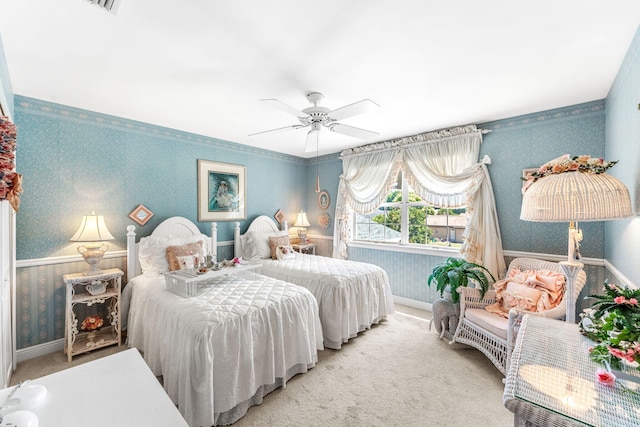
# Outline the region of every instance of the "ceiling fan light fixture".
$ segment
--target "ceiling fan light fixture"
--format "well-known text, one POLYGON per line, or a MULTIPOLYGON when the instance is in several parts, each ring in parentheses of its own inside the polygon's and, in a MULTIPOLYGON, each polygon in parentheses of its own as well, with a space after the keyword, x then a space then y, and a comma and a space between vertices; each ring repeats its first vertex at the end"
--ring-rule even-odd
POLYGON ((93 4, 115 15, 118 9, 120 4, 120 0, 87 0, 88 2, 93 4))

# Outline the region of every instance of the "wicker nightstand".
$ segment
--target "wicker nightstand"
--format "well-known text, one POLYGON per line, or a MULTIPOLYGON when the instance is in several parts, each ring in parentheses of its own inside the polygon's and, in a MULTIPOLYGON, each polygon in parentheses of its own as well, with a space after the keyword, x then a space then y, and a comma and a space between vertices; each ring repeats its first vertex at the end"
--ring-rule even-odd
POLYGON ((83 273, 69 274, 63 276, 66 287, 65 349, 69 363, 73 356, 79 354, 114 344, 121 345, 121 322, 120 315, 121 279, 123 272, 119 269, 107 269, 96 275, 84 275, 83 273), (96 322, 103 322, 99 327, 96 322))

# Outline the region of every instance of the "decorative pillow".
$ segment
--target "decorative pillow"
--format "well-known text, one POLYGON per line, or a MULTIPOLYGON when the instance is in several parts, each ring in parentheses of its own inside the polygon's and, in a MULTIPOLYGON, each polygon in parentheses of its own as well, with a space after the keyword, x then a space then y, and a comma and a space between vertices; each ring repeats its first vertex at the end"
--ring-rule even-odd
POLYGON ((509 282, 507 285, 505 290, 501 293, 502 299, 502 309, 507 312, 512 308, 516 308, 529 311, 537 311, 537 305, 542 293, 541 291, 535 288, 515 282, 509 282))
POLYGON ((202 245, 202 241, 185 245, 175 246, 168 246, 166 249, 166 254, 169 267, 169 271, 172 271, 181 269, 181 263, 178 257, 193 256, 195 265, 199 265, 203 258, 202 245))
POLYGON ((195 267, 199 265, 196 261, 197 260, 197 256, 193 255, 188 255, 184 256, 178 256, 176 257, 180 266, 180 270, 194 269, 195 267))
POLYGON ((496 303, 486 306, 484 310, 507 317, 510 308, 515 308, 538 312, 549 310, 560 304, 564 295, 565 283, 565 278, 563 274, 550 270, 522 270, 515 269, 510 271, 507 278, 496 282, 493 286, 496 293, 496 303))
POLYGON ((291 259, 295 258, 294 252, 292 246, 288 245, 278 245, 276 249, 276 258, 279 260, 284 260, 291 259))
POLYGON ((157 275, 169 271, 169 267, 166 250, 170 246, 175 246, 198 242, 202 244, 202 253, 205 254, 209 253, 208 247, 209 247, 210 238, 202 233, 201 235, 183 236, 182 237, 169 235, 160 237, 156 236, 150 236, 141 238, 138 246, 138 256, 142 272, 146 275, 157 275))
POLYGON ((278 259, 276 253, 276 248, 279 246, 291 246, 290 241, 288 235, 284 235, 280 236, 273 236, 269 237, 269 245, 272 259, 278 259))

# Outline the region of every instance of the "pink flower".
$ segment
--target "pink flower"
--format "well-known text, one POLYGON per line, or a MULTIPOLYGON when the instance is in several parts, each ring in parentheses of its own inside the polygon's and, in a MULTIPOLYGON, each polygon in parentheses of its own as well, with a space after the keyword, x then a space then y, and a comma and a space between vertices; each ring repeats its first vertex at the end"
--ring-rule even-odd
POLYGON ((623 351, 609 346, 608 349, 610 353, 614 356, 619 359, 627 359, 627 356, 625 352, 623 351))
POLYGON ((635 298, 630 298, 628 302, 631 305, 637 305, 638 303, 637 299, 635 298))
POLYGON ((616 378, 615 375, 605 369, 601 368, 599 368, 596 372, 596 377, 598 382, 600 383, 611 387, 615 385, 616 378))
POLYGON ((626 298, 623 296, 618 296, 614 298, 614 302, 617 304, 622 304, 626 302, 626 298))

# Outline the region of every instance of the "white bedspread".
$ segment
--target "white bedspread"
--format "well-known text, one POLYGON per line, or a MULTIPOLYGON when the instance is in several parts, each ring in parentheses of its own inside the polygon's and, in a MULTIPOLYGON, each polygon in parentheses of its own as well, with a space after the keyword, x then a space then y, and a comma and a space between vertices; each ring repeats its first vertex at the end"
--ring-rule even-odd
POLYGON ((131 298, 128 326, 128 345, 142 350, 146 361, 156 376, 162 375, 165 389, 191 426, 208 426, 233 422, 242 416, 251 404, 261 403, 262 395, 279 385, 283 385, 291 374, 305 372, 317 363, 317 350, 323 348, 321 328, 316 300, 307 289, 252 273, 252 281, 235 275, 219 277, 207 282, 195 298, 183 298, 167 291, 163 276, 139 276, 129 283, 131 298))
POLYGON ((260 272, 265 275, 302 286, 310 290, 318 302, 324 337, 324 346, 335 349, 340 349, 342 344, 394 312, 393 299, 387 274, 382 268, 368 263, 295 253, 295 258, 287 260, 264 260, 260 272))

